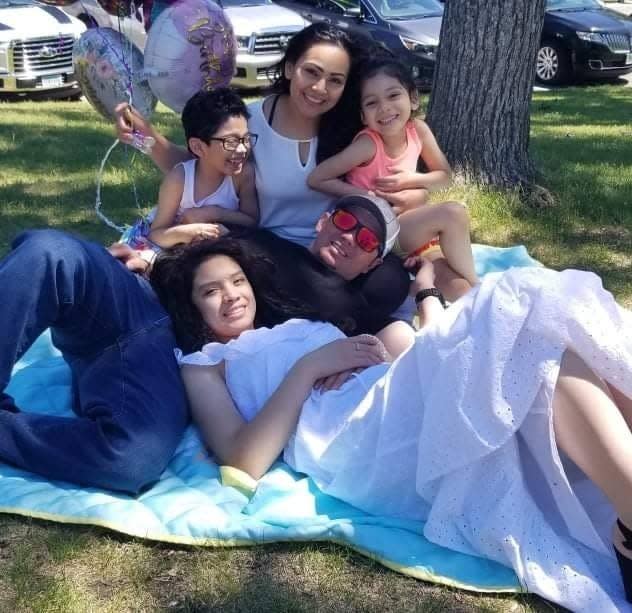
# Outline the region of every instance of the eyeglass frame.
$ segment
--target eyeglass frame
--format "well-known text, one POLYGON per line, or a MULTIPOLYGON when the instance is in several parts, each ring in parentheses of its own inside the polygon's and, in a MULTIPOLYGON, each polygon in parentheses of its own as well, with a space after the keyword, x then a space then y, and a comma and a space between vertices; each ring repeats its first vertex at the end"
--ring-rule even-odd
POLYGON ((247 136, 241 137, 234 136, 218 137, 209 136, 206 140, 211 141, 216 141, 221 142, 224 150, 231 152, 236 151, 239 145, 243 145, 247 150, 252 150, 258 141, 258 134, 250 133, 247 136), (229 148, 225 145, 227 140, 233 140, 237 142, 234 148, 229 148))
POLYGON ((357 216, 351 211, 346 208, 341 206, 333 210, 330 217, 332 224, 341 232, 353 232, 354 241, 363 252, 370 253, 377 249, 380 253, 383 249, 384 241, 382 240, 377 232, 371 228, 361 223, 357 216), (377 241, 377 244, 375 248, 368 251, 358 242, 358 233, 363 229, 371 233, 377 241), (339 227, 334 220, 334 218, 338 212, 343 212, 354 218, 356 223, 352 228, 344 229, 339 227))

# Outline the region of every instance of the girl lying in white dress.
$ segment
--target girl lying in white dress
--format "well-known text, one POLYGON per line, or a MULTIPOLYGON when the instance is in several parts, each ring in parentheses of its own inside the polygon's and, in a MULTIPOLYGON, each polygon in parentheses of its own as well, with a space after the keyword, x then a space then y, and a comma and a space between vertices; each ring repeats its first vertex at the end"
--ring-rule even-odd
POLYGON ((208 446, 219 460, 259 478, 280 454, 296 470, 310 475, 323 490, 369 512, 424 520, 427 539, 460 552, 490 558, 513 568, 526 589, 575 611, 624 610, 628 607, 612 544, 619 553, 628 600, 632 595, 632 534, 625 528, 632 523, 632 314, 617 305, 596 276, 586 272, 522 268, 487 276, 468 294, 444 312, 433 290, 433 265, 424 261, 413 283, 425 325, 415 336, 413 346, 390 364, 380 340, 366 335, 348 338, 332 324, 295 319, 271 328, 258 327, 256 296, 263 280, 250 275, 250 259, 224 239, 209 246, 184 250, 177 263, 178 276, 169 305, 178 329, 205 330, 212 341, 197 352, 180 358, 193 415, 208 446), (584 472, 599 488, 577 480, 584 472), (596 507, 604 492, 610 505, 596 507), (337 374, 357 371, 351 378, 337 374))

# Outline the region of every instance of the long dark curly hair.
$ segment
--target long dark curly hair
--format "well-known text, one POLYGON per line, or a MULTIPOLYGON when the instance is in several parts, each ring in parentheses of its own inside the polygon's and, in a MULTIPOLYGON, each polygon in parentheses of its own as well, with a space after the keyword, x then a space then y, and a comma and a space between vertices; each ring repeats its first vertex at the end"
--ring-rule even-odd
POLYGON ((274 68, 274 79, 271 88, 272 93, 280 95, 288 95, 290 90, 290 82, 285 75, 286 63, 295 64, 308 49, 317 44, 324 43, 338 46, 348 53, 351 64, 350 72, 341 97, 337 104, 320 118, 318 132, 317 161, 319 163, 344 149, 362 127, 360 115, 359 94, 356 70, 357 64, 375 52, 375 44, 368 38, 354 36, 335 26, 324 22, 314 23, 295 34, 290 40, 283 58, 274 68))
POLYGON ((150 279, 152 285, 159 299, 171 317, 178 344, 183 351, 187 353, 198 350, 205 344, 216 340, 211 329, 207 325, 192 300, 193 279, 199 266, 208 259, 220 255, 230 257, 238 263, 252 286, 257 306, 254 326, 273 326, 295 317, 318 320, 318 314, 314 308, 302 302, 281 289, 274 263, 255 250, 246 250, 244 242, 231 238, 222 238, 178 246, 160 253, 155 262, 150 279))

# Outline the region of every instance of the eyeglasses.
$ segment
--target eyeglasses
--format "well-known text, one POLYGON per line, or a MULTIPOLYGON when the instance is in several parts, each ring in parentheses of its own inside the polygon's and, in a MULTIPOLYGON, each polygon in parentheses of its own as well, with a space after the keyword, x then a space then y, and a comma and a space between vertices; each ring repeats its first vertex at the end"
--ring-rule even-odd
POLYGON ((371 229, 361 224, 354 214, 344 209, 337 209, 332 213, 331 220, 334 226, 339 230, 345 232, 355 231, 355 242, 362 250, 368 253, 372 252, 381 246, 381 241, 377 234, 371 229))
POLYGON ((246 149, 250 149, 254 147, 258 139, 258 134, 249 134, 243 137, 230 136, 226 137, 209 137, 208 140, 221 142, 225 151, 236 151, 239 145, 243 145, 246 149))

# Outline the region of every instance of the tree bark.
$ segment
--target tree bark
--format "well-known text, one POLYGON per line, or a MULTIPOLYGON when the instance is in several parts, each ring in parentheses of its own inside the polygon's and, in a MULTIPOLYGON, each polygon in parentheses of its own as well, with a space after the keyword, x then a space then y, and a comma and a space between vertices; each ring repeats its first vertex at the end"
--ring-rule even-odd
POLYGON ((544 19, 545 0, 446 0, 436 67, 427 116, 427 120, 456 173, 468 181, 508 188, 529 188, 535 179, 534 167, 529 157, 530 104, 535 75, 535 61, 544 19))

